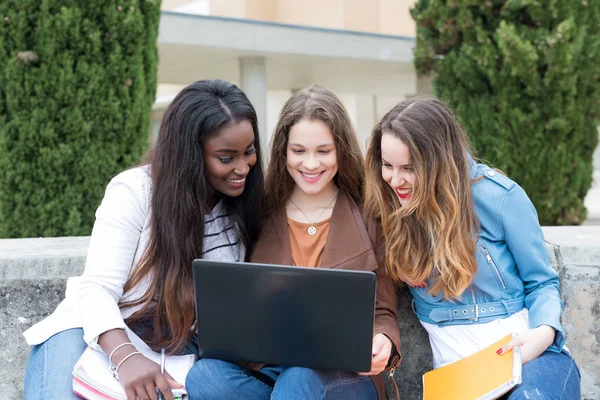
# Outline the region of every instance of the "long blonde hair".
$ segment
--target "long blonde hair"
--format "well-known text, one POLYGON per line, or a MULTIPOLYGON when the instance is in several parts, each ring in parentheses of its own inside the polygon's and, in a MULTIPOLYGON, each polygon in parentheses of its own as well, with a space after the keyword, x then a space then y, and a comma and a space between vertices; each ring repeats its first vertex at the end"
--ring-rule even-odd
POLYGON ((352 197, 356 203, 361 204, 363 200, 364 172, 364 161, 358 140, 349 116, 340 99, 332 91, 316 85, 311 86, 301 90, 288 99, 283 107, 273 135, 267 176, 265 182, 265 195, 266 211, 268 215, 285 203, 293 191, 295 184, 286 167, 286 155, 290 129, 297 123, 304 119, 313 120, 318 120, 326 124, 332 133, 337 153, 338 172, 334 178, 334 183, 352 197))
POLYGON ((436 99, 423 99, 413 98, 401 102, 386 114, 373 130, 366 155, 366 194, 365 205, 375 217, 381 220, 386 246, 386 266, 390 275, 397 281, 420 283, 431 277, 435 280, 428 293, 435 295, 441 292, 446 299, 458 299, 471 282, 477 270, 475 255, 475 237, 478 230, 478 220, 474 211, 469 170, 469 146, 467 137, 451 110, 442 102, 436 99), (408 146, 415 176, 411 199, 405 206, 401 205, 395 192, 382 178, 381 138, 384 133, 391 134, 408 146))

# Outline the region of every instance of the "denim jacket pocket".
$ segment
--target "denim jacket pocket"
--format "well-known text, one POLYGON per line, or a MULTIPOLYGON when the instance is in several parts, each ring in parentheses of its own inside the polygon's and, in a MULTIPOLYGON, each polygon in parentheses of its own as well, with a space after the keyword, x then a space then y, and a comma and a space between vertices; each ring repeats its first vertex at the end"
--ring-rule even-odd
POLYGON ((508 287, 507 286, 503 277, 500 270, 497 265, 494 261, 489 251, 485 246, 481 245, 480 244, 481 249, 483 252, 486 260, 493 272, 493 273, 496 277, 503 291, 504 290, 508 287))

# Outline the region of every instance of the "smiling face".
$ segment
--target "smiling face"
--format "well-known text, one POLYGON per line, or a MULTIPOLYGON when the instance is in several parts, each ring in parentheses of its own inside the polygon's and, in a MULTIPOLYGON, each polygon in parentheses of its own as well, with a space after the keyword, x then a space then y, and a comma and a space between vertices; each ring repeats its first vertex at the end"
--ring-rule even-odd
POLYGON ((415 175, 410 155, 409 147, 403 142, 391 133, 383 131, 381 142, 382 168, 381 173, 383 179, 394 191, 398 197, 402 206, 406 205, 411 198, 415 182, 415 175))
POLYGON ((293 125, 289 132, 286 156, 286 167, 297 188, 306 194, 315 195, 331 188, 334 184, 333 179, 338 172, 337 155, 333 134, 327 125, 323 121, 304 119, 293 125))
POLYGON ((243 193, 248 173, 255 164, 257 159, 256 150, 254 146, 255 135, 251 123, 246 119, 237 124, 227 126, 214 136, 206 139, 203 144, 203 150, 205 170, 205 174, 209 184, 215 191, 231 197, 236 197, 243 193))

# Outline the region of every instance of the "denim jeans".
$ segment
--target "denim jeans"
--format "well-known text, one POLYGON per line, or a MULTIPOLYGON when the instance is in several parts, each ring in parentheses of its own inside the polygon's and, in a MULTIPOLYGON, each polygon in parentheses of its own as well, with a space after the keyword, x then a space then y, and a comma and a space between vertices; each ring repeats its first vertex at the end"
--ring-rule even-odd
MULTIPOLYGON (((25 372, 25 400, 68 399, 81 399, 73 393, 72 386, 73 377, 72 372, 76 363, 87 347, 87 345, 83 339, 83 328, 74 328, 55 334, 46 341, 38 345, 32 346, 25 372)), ((197 339, 193 339, 180 354, 198 354, 197 339)))
POLYGON ((580 391, 580 374, 577 366, 571 355, 564 350, 560 353, 546 351, 539 357, 523 365, 522 376, 522 384, 519 385, 506 395, 501 398, 507 400, 578 400, 581 398, 580 391))
POLYGON ((377 400, 377 394, 370 378, 352 373, 336 371, 322 371, 299 367, 266 366, 260 371, 267 379, 259 379, 254 372, 236 364, 224 361, 212 359, 202 359, 196 362, 188 374, 185 385, 191 400, 233 400, 237 399, 252 400, 315 400, 319 399, 338 400, 377 400), (274 386, 269 385, 267 381, 275 381, 274 386))
POLYGON ((83 338, 83 330, 79 328, 74 328, 55 334, 46 341, 38 345, 32 346, 25 372, 25 382, 24 387, 26 400, 67 399, 81 399, 73 393, 72 386, 73 377, 72 372, 75 365, 87 346, 83 338))

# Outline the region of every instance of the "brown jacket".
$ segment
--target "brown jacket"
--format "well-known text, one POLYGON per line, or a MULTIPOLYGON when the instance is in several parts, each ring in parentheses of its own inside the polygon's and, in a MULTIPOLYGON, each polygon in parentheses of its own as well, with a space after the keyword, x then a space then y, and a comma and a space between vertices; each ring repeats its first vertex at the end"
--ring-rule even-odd
MULTIPOLYGON (((330 268, 356 270, 375 271, 377 278, 376 305, 373 334, 383 333, 392 341, 394 348, 388 364, 388 369, 396 368, 401 362, 399 331, 396 316, 396 286, 385 271, 383 245, 378 224, 362 213, 351 197, 340 191, 332 213, 330 229, 324 249, 320 268, 330 268), (378 247, 378 251, 373 247, 374 242, 378 247)), ((286 265, 293 265, 285 207, 280 207, 268 220, 251 256, 251 262, 286 265)), ((371 377, 378 393, 379 399, 386 399, 383 373, 371 377)), ((265 364, 243 363, 247 367, 258 371, 265 364)))

